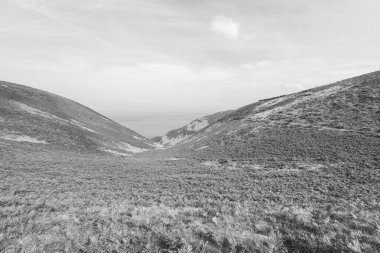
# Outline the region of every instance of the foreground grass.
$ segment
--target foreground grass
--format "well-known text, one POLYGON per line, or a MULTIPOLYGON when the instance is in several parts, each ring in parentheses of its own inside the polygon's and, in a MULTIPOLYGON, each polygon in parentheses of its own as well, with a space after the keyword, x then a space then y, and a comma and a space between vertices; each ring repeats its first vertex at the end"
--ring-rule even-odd
POLYGON ((297 161, 274 164, 256 164, 226 161, 208 161, 132 158, 125 159, 118 157, 98 156, 60 150, 56 152, 40 149, 36 145, 20 146, 4 142, 0 156, 0 252, 380 252, 380 171, 372 167, 359 167, 354 164, 318 164, 308 161, 297 161))

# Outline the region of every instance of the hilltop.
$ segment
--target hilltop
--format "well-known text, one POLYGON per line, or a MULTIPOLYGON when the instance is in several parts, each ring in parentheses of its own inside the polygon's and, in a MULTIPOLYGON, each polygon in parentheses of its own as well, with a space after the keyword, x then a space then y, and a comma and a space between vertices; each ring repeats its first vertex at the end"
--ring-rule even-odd
POLYGON ((223 117, 171 150, 175 152, 205 158, 217 158, 263 160, 279 160, 308 159, 324 161, 351 161, 360 159, 369 163, 376 162, 379 156, 380 138, 380 71, 368 74, 288 95, 261 100, 236 110, 223 117))

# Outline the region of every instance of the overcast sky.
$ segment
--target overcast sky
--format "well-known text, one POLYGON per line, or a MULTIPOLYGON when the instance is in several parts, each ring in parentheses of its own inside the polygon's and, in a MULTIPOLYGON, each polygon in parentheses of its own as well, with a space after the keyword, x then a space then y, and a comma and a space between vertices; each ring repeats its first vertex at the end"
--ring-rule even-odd
POLYGON ((374 0, 145 0, 0 0, 0 79, 23 84, 52 92, 80 102, 148 137, 158 135, 198 117, 219 111, 237 108, 261 99, 289 93, 380 69, 380 34, 378 26, 380 22, 380 0, 374 0))

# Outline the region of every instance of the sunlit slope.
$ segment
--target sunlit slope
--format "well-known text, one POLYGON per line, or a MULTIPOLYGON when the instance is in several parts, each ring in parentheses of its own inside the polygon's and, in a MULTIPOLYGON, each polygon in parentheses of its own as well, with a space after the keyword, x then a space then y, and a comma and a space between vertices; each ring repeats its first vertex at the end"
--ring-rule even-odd
POLYGON ((284 96, 262 100, 239 109, 222 118, 200 132, 175 149, 182 154, 191 153, 203 157, 226 157, 238 159, 289 159, 306 158, 324 160, 343 160, 368 159, 376 162, 380 155, 380 71, 284 96))
POLYGON ((0 82, 0 142, 9 141, 24 143, 34 143, 43 145, 53 145, 92 150, 100 150, 117 154, 131 154, 154 148, 152 141, 80 104, 66 98, 40 90, 21 85, 4 82, 0 82))
POLYGON ((152 138, 152 140, 164 146, 168 147, 176 145, 193 136, 200 131, 205 128, 212 124, 221 118, 227 115, 233 111, 223 111, 194 120, 188 124, 180 128, 171 130, 163 136, 156 137, 152 138))

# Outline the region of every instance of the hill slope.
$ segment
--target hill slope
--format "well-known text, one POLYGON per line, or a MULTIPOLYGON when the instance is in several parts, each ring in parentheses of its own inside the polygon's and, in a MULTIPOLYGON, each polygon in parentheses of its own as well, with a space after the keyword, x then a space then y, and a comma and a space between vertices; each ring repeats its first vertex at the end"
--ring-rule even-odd
POLYGON ((357 158, 377 161, 380 153, 380 71, 288 95, 262 100, 239 109, 222 118, 189 139, 177 149, 180 153, 193 152, 202 157, 227 157, 237 159, 296 159, 301 158, 325 160, 352 160, 357 158))
POLYGON ((4 82, 0 82, 0 141, 7 141, 53 145, 90 150, 100 150, 118 154, 131 154, 154 148, 153 142, 148 139, 125 127, 80 104, 65 98, 47 92, 21 85, 4 82))
POLYGON ((223 111, 197 119, 182 127, 177 129, 172 130, 167 133, 163 136, 155 137, 151 139, 158 143, 167 147, 173 146, 191 137, 197 133, 201 130, 212 124, 221 118, 227 115, 233 111, 223 111))

